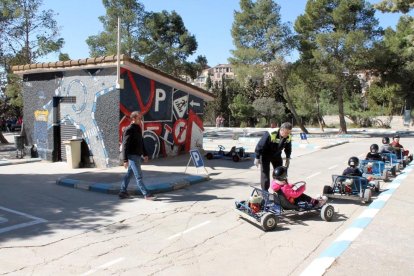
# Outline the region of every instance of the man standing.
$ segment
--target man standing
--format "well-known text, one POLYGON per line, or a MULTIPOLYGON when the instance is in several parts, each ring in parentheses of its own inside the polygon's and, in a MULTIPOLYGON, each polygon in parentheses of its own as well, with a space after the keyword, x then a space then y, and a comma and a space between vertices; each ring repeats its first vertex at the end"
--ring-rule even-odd
POLYGON ((142 114, 137 111, 133 111, 130 116, 131 120, 131 124, 127 127, 125 129, 123 134, 121 158, 123 159, 124 163, 124 167, 128 169, 126 174, 124 177, 119 195, 120 199, 129 198, 130 196, 127 191, 128 185, 132 174, 134 174, 136 182, 138 188, 142 193, 145 199, 149 200, 153 200, 156 198, 151 194, 150 194, 143 182, 142 178, 143 178, 141 167, 141 156, 143 156, 144 163, 148 161, 148 155, 144 145, 141 126, 142 118, 142 114))
POLYGON ((270 132, 266 132, 259 141, 255 149, 256 158, 254 164, 258 167, 261 163, 261 188, 266 191, 269 189, 270 181, 270 163, 272 163, 273 169, 283 165, 282 155, 281 157, 282 150, 284 150, 286 156, 285 167, 289 167, 290 158, 292 149, 291 141, 292 139, 291 135, 292 127, 292 123, 286 122, 281 125, 280 129, 270 132))

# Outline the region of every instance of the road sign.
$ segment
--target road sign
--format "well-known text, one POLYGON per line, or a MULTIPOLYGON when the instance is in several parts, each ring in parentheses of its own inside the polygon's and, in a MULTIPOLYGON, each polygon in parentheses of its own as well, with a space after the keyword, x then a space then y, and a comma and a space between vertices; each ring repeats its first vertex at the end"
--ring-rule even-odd
POLYGON ((306 133, 300 133, 301 140, 307 140, 307 136, 306 133))
POLYGON ((194 150, 190 150, 190 158, 187 165, 185 173, 191 161, 193 161, 193 163, 197 169, 197 173, 199 168, 204 168, 208 176, 208 172, 204 166, 204 162, 203 161, 202 156, 199 151, 198 149, 192 149, 194 150))

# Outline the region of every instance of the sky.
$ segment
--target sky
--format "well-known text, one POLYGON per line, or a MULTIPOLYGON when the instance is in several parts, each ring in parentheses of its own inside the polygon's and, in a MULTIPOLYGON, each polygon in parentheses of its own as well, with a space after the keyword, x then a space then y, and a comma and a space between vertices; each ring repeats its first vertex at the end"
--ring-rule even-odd
MULTIPOLYGON (((188 59, 192 61, 199 55, 205 56, 210 66, 226 63, 231 54, 230 50, 234 49, 231 34, 231 29, 234 18, 233 14, 235 10, 239 10, 239 0, 140 0, 146 11, 158 12, 165 10, 170 12, 174 10, 181 16, 188 31, 195 36, 198 43, 198 50, 188 59)), ((106 14, 101 0, 72 0, 68 1, 56 0, 43 0, 43 9, 52 9, 57 14, 55 17, 61 29, 61 36, 66 42, 61 52, 69 54, 70 59, 81 59, 89 57, 89 49, 85 41, 89 36, 99 34, 103 29, 98 17, 106 14)), ((298 16, 304 13, 307 0, 276 0, 281 9, 282 22, 294 22, 298 16)), ((383 14, 378 11, 375 16, 380 20, 380 25, 384 28, 390 27, 394 29, 401 14, 383 14)), ((58 61, 58 54, 51 54, 39 61, 41 62, 58 61)), ((297 60, 298 53, 293 53, 287 60, 297 60)), ((380 0, 371 0, 370 3, 376 3, 380 0)))

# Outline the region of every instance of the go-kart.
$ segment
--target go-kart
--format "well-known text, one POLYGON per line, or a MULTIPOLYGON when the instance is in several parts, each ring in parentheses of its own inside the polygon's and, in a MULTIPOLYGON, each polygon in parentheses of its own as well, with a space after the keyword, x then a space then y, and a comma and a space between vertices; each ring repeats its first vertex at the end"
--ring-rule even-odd
POLYGON ((381 153, 381 155, 383 158, 387 168, 391 171, 392 175, 395 176, 397 171, 401 171, 400 170, 403 166, 402 161, 400 160, 398 160, 397 155, 394 153, 381 153))
POLYGON ((364 177, 354 176, 332 175, 332 185, 325 185, 323 189, 323 195, 324 195, 331 199, 359 200, 365 203, 371 202, 372 192, 373 187, 377 192, 380 189, 379 182, 375 184, 376 186, 370 185, 368 179, 364 177))
POLYGON ((402 148, 395 148, 395 153, 397 157, 398 162, 402 165, 403 169, 404 168, 413 160, 413 155, 408 153, 410 152, 409 151, 402 148))
POLYGON ((206 153, 205 157, 209 160, 214 159, 229 159, 235 161, 233 162, 238 162, 243 160, 250 159, 250 154, 246 153, 244 148, 242 147, 236 147, 234 145, 228 153, 224 152, 225 148, 225 147, 221 145, 218 145, 219 150, 214 152, 210 152, 206 153))
POLYGON ((334 208, 332 205, 326 203, 322 206, 318 207, 312 205, 306 202, 299 202, 296 204, 292 204, 283 194, 280 190, 276 193, 269 193, 258 188, 252 187, 253 189, 250 198, 247 200, 239 201, 235 201, 236 210, 239 214, 241 216, 248 219, 253 222, 259 223, 264 231, 270 231, 275 229, 279 220, 279 217, 307 212, 319 212, 322 219, 326 221, 331 221, 335 213, 334 208))
POLYGON ((393 173, 387 169, 384 161, 374 160, 360 160, 359 167, 359 169, 363 172, 363 176, 367 178, 371 178, 375 180, 382 180, 385 182, 389 180, 389 172, 393 173))

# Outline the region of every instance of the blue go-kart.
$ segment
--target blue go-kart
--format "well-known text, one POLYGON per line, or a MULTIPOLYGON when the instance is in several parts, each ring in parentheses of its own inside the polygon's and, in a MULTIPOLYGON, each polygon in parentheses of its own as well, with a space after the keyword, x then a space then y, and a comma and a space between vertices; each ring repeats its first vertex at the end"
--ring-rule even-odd
MULTIPOLYGON (((331 221, 335 213, 334 208, 332 205, 326 203, 320 207, 316 207, 306 202, 299 202, 295 204, 290 203, 281 191, 272 194, 258 188, 252 187, 253 189, 250 198, 247 200, 235 202, 236 210, 241 216, 255 223, 259 223, 264 231, 270 231, 275 229, 279 220, 279 217, 293 214, 297 214, 307 212, 319 212, 322 219, 326 221, 331 221)), ((296 184, 305 183, 303 182, 298 182, 296 184)))
MULTIPOLYGON (((369 183, 368 179, 364 177, 354 176, 332 175, 332 185, 325 185, 323 189, 323 195, 324 195, 331 199, 359 200, 365 203, 371 202, 372 194, 372 187, 369 183)), ((379 186, 378 189, 379 192, 379 186)))
POLYGON ((250 154, 246 153, 244 148, 242 147, 235 147, 234 145, 228 153, 224 152, 225 148, 225 147, 221 145, 218 145, 219 151, 209 152, 204 156, 209 160, 214 159, 224 159, 233 160, 234 162, 238 162, 243 160, 250 159, 250 154))
POLYGON ((402 167, 402 162, 399 160, 398 159, 396 154, 392 153, 381 153, 381 155, 384 159, 385 160, 385 164, 389 171, 391 171, 392 175, 395 176, 397 171, 400 171, 400 164, 402 167))
POLYGON ((376 180, 382 180, 385 182, 389 180, 388 170, 385 165, 385 161, 373 160, 360 160, 359 167, 359 169, 363 172, 363 176, 367 178, 370 177, 376 180))

